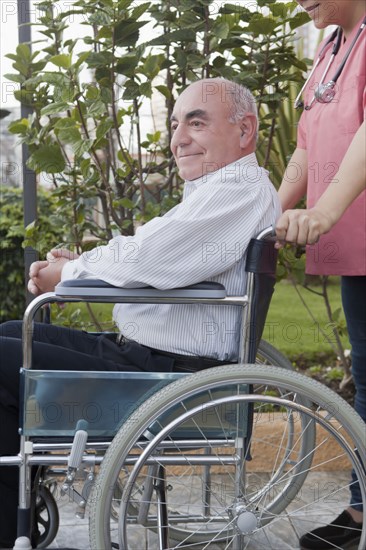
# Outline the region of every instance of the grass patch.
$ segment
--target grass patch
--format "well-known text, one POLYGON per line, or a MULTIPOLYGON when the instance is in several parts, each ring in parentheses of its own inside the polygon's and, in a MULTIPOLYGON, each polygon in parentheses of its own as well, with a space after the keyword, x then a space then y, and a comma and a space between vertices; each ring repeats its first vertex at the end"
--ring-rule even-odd
POLYGON ((63 326, 70 327, 77 330, 84 330, 90 332, 113 332, 118 331, 112 318, 113 304, 106 303, 104 304, 92 303, 88 304, 84 303, 64 303, 61 307, 57 304, 51 305, 51 311, 52 323, 63 326))
MULTIPOLYGON (((314 321, 306 310, 292 284, 287 281, 282 281, 276 285, 265 327, 263 337, 287 356, 293 359, 303 355, 313 359, 315 363, 319 362, 319 358, 326 356, 335 356, 331 346, 325 336, 330 337, 333 342, 335 341, 332 331, 332 327, 327 317, 324 301, 322 297, 301 288, 300 291, 317 321, 314 321)), ((334 312, 341 307, 341 299, 339 278, 331 278, 328 289, 331 307, 334 312)), ((343 335, 341 339, 346 350, 350 347, 347 335, 343 335)), ((339 320, 345 328, 345 319, 342 311, 339 320)))

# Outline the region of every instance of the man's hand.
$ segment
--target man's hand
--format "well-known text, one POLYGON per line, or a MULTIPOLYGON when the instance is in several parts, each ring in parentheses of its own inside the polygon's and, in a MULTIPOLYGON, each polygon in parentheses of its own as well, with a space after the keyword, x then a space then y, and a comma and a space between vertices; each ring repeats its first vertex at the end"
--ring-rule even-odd
POLYGON ((54 290, 55 286, 60 282, 62 270, 65 264, 70 260, 78 258, 78 255, 65 249, 54 249, 47 254, 47 259, 44 261, 38 261, 31 264, 29 274, 28 291, 36 296, 46 292, 50 292, 54 290))
POLYGON ((65 258, 69 260, 73 260, 79 258, 79 254, 78 254, 67 249, 61 248, 57 249, 53 249, 48 253, 52 255, 54 259, 61 258, 65 258))
POLYGON ((277 242, 275 247, 280 248, 284 242, 288 242, 300 244, 313 244, 317 242, 322 234, 327 233, 333 225, 331 219, 318 209, 314 208, 310 209, 298 209, 285 211, 279 219, 276 225, 277 242))

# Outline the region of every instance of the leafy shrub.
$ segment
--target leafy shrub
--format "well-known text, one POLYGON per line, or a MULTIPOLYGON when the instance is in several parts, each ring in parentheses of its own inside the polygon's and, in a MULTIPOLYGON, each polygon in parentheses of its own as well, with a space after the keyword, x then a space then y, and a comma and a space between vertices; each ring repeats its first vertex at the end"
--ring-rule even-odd
MULTIPOLYGON (((1 282, 0 291, 0 322, 22 318, 25 306, 24 246, 30 242, 29 238, 37 242, 36 248, 42 258, 52 246, 58 245, 60 239, 60 223, 57 213, 57 208, 54 197, 48 192, 39 190, 38 199, 39 219, 37 223, 27 229, 28 239, 24 240, 25 232, 23 222, 23 214, 22 189, 1 187, 0 200, 0 278, 1 282)), ((36 254, 27 248, 26 253, 36 254)))

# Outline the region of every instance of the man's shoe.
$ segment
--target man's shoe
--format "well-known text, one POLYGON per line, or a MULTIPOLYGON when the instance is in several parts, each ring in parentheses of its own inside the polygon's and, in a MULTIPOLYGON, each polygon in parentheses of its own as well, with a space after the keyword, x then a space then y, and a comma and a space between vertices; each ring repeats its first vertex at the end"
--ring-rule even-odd
POLYGON ((358 523, 354 521, 349 512, 345 510, 330 524, 316 529, 304 535, 300 538, 300 546, 301 550, 329 550, 337 548, 346 549, 358 543, 361 537, 362 523, 358 523))

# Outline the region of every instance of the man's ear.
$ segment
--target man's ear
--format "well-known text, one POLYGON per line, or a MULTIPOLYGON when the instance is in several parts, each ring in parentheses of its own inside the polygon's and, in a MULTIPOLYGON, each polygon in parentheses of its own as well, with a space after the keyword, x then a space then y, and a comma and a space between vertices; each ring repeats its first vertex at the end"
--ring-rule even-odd
POLYGON ((245 149, 249 145, 256 141, 257 127, 257 119, 255 115, 251 113, 247 113, 243 118, 240 123, 240 132, 241 130, 240 139, 240 147, 245 149))

